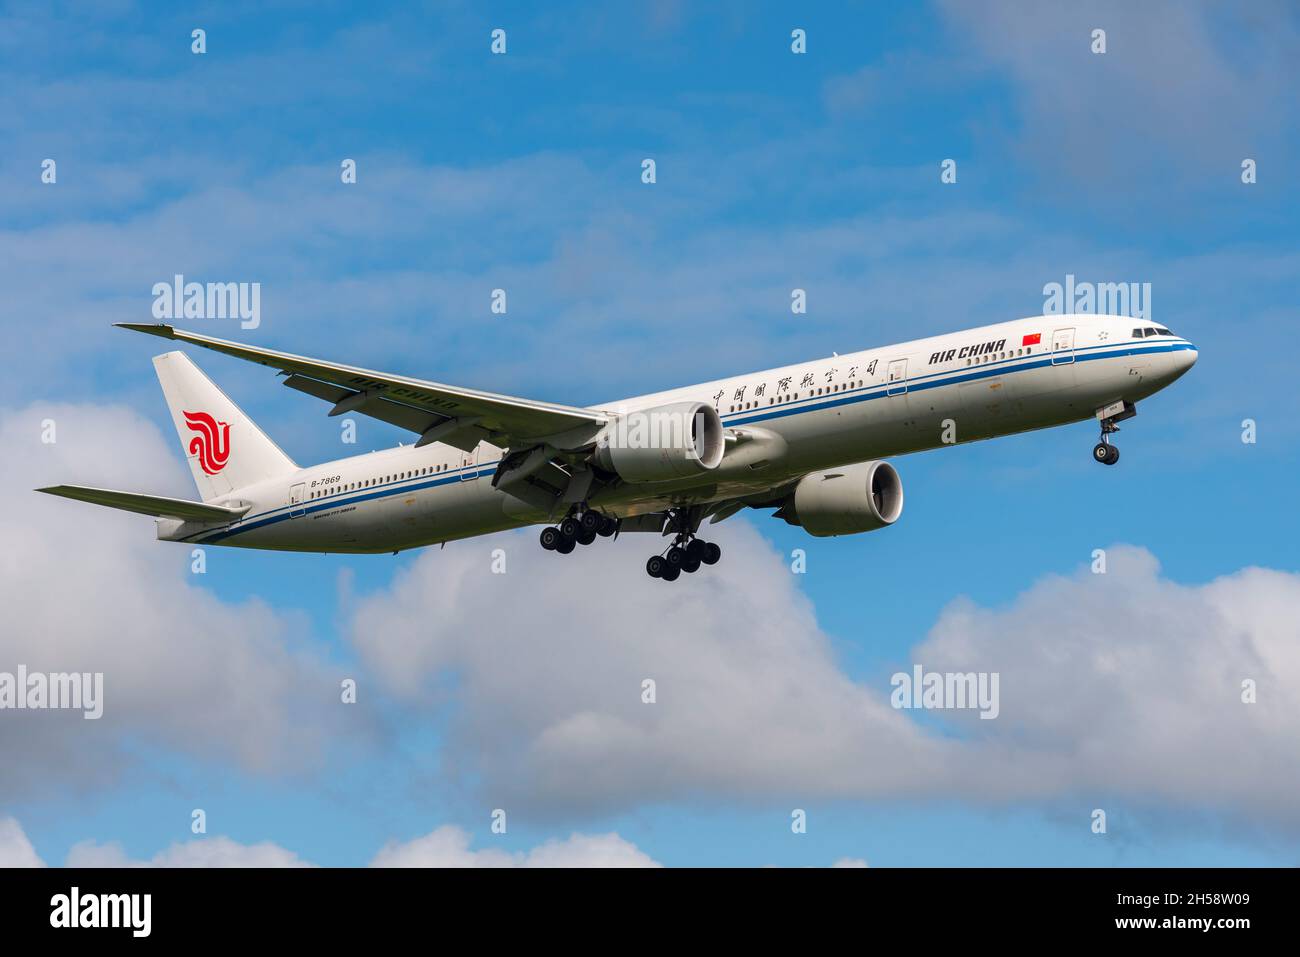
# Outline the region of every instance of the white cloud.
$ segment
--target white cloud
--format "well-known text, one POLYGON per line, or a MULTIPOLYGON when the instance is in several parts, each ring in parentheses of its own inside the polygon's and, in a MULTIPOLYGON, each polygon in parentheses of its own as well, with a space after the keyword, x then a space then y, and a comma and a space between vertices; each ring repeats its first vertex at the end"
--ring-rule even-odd
POLYGON ((640 565, 652 548, 602 543, 564 558, 540 551, 530 531, 423 555, 392 587, 358 600, 351 641, 389 692, 415 707, 442 710, 449 720, 445 764, 454 779, 476 782, 486 794, 561 815, 693 799, 765 801, 795 793, 810 798, 940 798, 983 804, 1113 799, 1169 810, 1219 810, 1288 827, 1300 824, 1291 794, 1300 788, 1300 655, 1286 624, 1300 618, 1300 576, 1251 568, 1201 586, 1163 580, 1149 552, 1125 546, 1111 549, 1109 574, 1045 578, 1006 608, 991 610, 956 600, 900 669, 1000 672, 1001 716, 991 722, 963 712, 947 713, 949 734, 928 730, 889 704, 887 678, 857 684, 844 673, 784 562, 746 523, 723 525, 724 562, 672 587, 647 579, 640 565), (490 574, 490 550, 507 548, 508 574, 490 574), (1240 682, 1256 679, 1261 702, 1241 704, 1240 682), (644 678, 656 680, 657 704, 641 703, 644 678), (554 566, 562 562, 573 589, 555 588, 554 566))
MULTIPOLYGON (((43 405, 0 413, 0 440, 11 456, 0 483, 8 507, 0 514, 0 599, 6 611, 0 646, 0 671, 103 672, 103 717, 91 722, 69 711, 7 711, 0 715, 0 750, 7 756, 0 778, 0 798, 45 797, 110 781, 123 772, 142 743, 270 774, 317 768, 327 745, 344 744, 370 727, 364 714, 339 705, 339 677, 306 641, 304 622, 254 601, 235 605, 218 600, 190 570, 189 548, 156 541, 151 519, 35 493, 35 487, 62 482, 196 496, 179 458, 153 427, 124 409, 103 406, 43 405), (42 444, 42 422, 53 420, 57 442, 42 444)), ((210 554, 209 575, 218 560, 210 554)))
POLYGON ((541 551, 532 530, 427 552, 387 590, 356 600, 351 642, 390 692, 417 706, 449 705, 447 768, 483 776, 485 790, 506 800, 561 809, 629 806, 705 793, 757 798, 779 792, 851 795, 899 793, 947 772, 953 748, 923 735, 882 696, 868 693, 844 676, 790 572, 751 527, 740 522, 708 529, 725 550, 722 563, 670 585, 647 578, 643 561, 661 542, 651 536, 626 536, 563 557, 541 551), (491 549, 506 548, 508 574, 490 574, 491 549), (641 684, 648 677, 657 683, 657 704, 642 704, 641 684), (556 588, 560 564, 570 588, 556 588))
MULTIPOLYGON (((563 840, 553 839, 526 850, 515 852, 498 849, 471 850, 469 833, 449 824, 408 842, 391 842, 383 846, 370 863, 371 867, 437 867, 441 868, 506 867, 553 868, 659 867, 659 863, 615 833, 591 835, 576 833, 563 840)), ((147 859, 133 859, 119 843, 86 841, 71 847, 64 866, 100 868, 148 867, 246 867, 285 868, 314 866, 293 852, 271 842, 244 845, 222 835, 175 843, 147 859)), ((11 818, 0 818, 0 867, 44 867, 44 863, 37 855, 20 824, 11 818)))
POLYGON ((39 858, 18 821, 11 817, 0 818, 0 869, 9 868, 21 868, 44 867, 44 862, 39 858))
POLYGON ((555 868, 584 867, 659 867, 654 860, 617 834, 584 835, 575 833, 565 840, 551 840, 524 852, 511 852, 498 849, 470 850, 470 834, 456 826, 443 826, 427 835, 405 843, 393 842, 385 845, 370 863, 375 867, 544 867, 555 868))
POLYGON ((185 868, 244 867, 271 868, 312 866, 292 852, 268 841, 245 846, 223 835, 174 843, 147 860, 133 860, 117 842, 102 844, 91 841, 78 843, 69 852, 65 866, 109 868, 136 867, 181 867, 185 868))
POLYGON ((1248 816, 1300 825, 1300 813, 1291 797, 1300 787, 1300 654, 1293 623, 1300 618, 1300 576, 1251 567, 1202 585, 1182 585, 1160 577, 1157 559, 1143 549, 1121 546, 1108 549, 1107 573, 1045 578, 1009 607, 990 611, 964 601, 951 604, 914 656, 930 670, 1000 672, 1002 715, 995 721, 965 720, 968 730, 1006 749, 1035 770, 1046 792, 1132 796, 1168 808, 1225 808, 1248 816), (1257 682, 1258 703, 1242 703, 1242 681, 1257 682))

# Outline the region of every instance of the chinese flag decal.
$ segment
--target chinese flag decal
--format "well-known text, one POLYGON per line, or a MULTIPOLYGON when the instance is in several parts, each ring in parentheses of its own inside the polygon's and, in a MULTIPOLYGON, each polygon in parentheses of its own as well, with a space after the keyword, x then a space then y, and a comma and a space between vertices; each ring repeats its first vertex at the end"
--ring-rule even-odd
POLYGON ((1041 332, 1023 336, 1022 346, 1027 346, 1040 344, 1041 338, 1041 332))

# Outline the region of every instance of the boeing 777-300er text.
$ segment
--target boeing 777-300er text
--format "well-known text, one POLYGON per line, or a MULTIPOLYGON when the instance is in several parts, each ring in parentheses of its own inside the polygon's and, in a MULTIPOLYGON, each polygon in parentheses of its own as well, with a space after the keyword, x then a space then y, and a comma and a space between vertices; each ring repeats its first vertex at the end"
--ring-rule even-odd
POLYGON ((523 399, 311 359, 152 324, 118 324, 128 329, 195 345, 280 370, 286 386, 331 403, 330 416, 358 412, 417 435, 414 444, 300 468, 180 351, 157 356, 155 366, 202 502, 64 484, 39 491, 154 516, 160 540, 303 552, 390 553, 540 523, 542 548, 562 553, 622 531, 656 532, 667 545, 646 563, 649 575, 670 581, 719 560, 719 546, 696 537, 704 520, 717 523, 746 507, 764 509, 818 537, 878 530, 899 520, 903 504, 902 479, 886 457, 1095 418, 1101 428, 1094 459, 1113 466, 1120 456, 1110 437, 1143 399, 1174 382, 1196 362, 1197 348, 1162 326, 1118 316, 1058 315, 1022 319, 584 408, 523 399))

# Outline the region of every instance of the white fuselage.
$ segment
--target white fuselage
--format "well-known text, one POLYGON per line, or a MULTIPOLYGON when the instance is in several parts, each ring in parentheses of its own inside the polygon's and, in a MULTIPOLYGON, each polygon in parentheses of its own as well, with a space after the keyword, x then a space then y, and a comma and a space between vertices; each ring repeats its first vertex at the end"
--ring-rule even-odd
MULTIPOLYGON (((1124 317, 1073 315, 1023 319, 729 378, 593 407, 616 414, 690 399, 715 405, 725 427, 749 431, 765 440, 731 445, 719 468, 692 479, 603 489, 590 497, 591 507, 622 518, 677 506, 754 496, 778 488, 811 471, 1084 420, 1109 403, 1143 399, 1171 383, 1195 363, 1196 347, 1173 334, 1134 338, 1133 331, 1152 324, 1124 317), (1032 335, 1042 336, 1037 344, 1023 344, 1032 335)), ((223 528, 159 519, 159 537, 197 543, 312 552, 381 552, 407 549, 556 519, 490 485, 503 450, 483 442, 470 453, 437 443, 420 448, 402 447, 329 462, 233 492, 221 504, 250 506, 241 519, 223 528)))

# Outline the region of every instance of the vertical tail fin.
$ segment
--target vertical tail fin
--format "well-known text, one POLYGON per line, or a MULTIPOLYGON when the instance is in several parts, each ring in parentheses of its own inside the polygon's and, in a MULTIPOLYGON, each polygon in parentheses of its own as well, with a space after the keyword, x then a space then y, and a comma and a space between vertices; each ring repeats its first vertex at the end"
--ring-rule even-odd
POLYGON ((185 451, 201 498, 209 502, 234 490, 275 476, 296 471, 298 467, 256 424, 182 352, 171 352, 155 357, 153 361, 182 446, 185 451))

